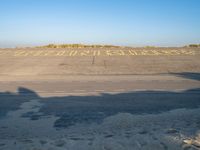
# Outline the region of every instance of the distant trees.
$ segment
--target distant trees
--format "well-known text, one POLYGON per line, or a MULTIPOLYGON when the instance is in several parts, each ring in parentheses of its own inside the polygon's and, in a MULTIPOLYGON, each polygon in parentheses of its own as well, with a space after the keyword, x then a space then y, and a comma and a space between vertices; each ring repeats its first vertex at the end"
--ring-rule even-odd
POLYGON ((188 45, 188 47, 193 48, 200 48, 200 44, 192 44, 188 45))

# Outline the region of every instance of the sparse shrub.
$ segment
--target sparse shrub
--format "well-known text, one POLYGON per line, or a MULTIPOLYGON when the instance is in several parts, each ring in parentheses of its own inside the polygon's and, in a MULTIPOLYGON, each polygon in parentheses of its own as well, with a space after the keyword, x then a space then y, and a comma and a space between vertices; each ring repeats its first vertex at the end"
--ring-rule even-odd
POLYGON ((145 48, 156 48, 156 46, 145 46, 145 48))
POLYGON ((200 43, 199 45, 197 44, 191 44, 188 46, 192 48, 196 48, 200 47, 200 43))

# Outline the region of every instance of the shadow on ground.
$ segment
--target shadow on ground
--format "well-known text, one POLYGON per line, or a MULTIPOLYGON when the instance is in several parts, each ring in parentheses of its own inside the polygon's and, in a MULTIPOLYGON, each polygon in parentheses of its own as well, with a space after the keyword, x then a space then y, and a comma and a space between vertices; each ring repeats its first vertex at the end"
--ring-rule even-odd
POLYGON ((200 73, 186 72, 182 72, 184 73, 170 73, 173 75, 184 78, 189 79, 200 81, 200 73))
POLYGON ((184 108, 189 109, 199 108, 200 104, 200 88, 196 89, 192 89, 185 91, 181 92, 157 91, 145 91, 125 93, 113 94, 102 94, 98 96, 73 96, 55 97, 51 97, 45 98, 41 97, 35 92, 29 89, 24 88, 20 87, 18 90, 18 93, 2 92, 0 94, 0 118, 5 116, 10 111, 14 111, 21 108, 20 107, 22 104, 31 100, 39 101, 42 105, 38 112, 29 112, 21 117, 26 117, 32 120, 38 120, 42 116, 46 116, 53 115, 59 117, 54 123, 54 127, 59 128, 65 128, 73 125, 77 123, 83 123, 102 122, 103 119, 109 116, 115 115, 119 113, 144 114, 155 114, 172 110, 184 108))

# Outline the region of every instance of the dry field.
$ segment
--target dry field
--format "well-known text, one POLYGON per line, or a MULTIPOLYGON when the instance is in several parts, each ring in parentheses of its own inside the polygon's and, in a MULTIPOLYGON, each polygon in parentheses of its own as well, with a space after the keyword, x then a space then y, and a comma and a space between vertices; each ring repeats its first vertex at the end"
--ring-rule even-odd
POLYGON ((175 73, 180 72, 200 72, 200 48, 73 48, 60 49, 40 48, 26 48, 22 49, 0 49, 0 76, 25 75, 33 76, 42 75, 117 75, 146 74, 170 73, 173 72, 175 73))

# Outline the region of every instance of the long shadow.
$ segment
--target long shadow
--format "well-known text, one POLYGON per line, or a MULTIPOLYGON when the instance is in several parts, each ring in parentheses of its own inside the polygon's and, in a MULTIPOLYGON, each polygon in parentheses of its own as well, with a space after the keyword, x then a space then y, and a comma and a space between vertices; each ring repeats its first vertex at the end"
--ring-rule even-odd
POLYGON ((64 128, 68 127, 77 123, 85 123, 100 122, 106 117, 120 113, 143 114, 155 114, 172 110, 184 108, 188 109, 192 109, 200 107, 200 88, 196 89, 191 89, 186 91, 180 92, 171 92, 167 91, 163 92, 159 91, 145 91, 125 93, 115 94, 103 94, 99 96, 74 96, 52 97, 47 98, 41 97, 35 92, 29 89, 23 88, 19 88, 18 93, 2 92, 0 94, 0 118, 5 117, 8 112, 18 110, 22 104, 31 100, 37 100, 43 104, 39 111, 40 112, 29 112, 21 117, 26 117, 35 120, 40 119, 41 116, 45 116, 54 115, 60 118, 55 121, 54 126, 57 128, 64 128))
POLYGON ((188 72, 183 72, 181 73, 170 73, 170 74, 180 77, 184 78, 189 79, 200 81, 200 73, 188 72))
POLYGON ((30 101, 31 99, 35 99, 40 98, 34 91, 24 88, 18 88, 18 93, 4 92, 0 92, 0 118, 5 116, 9 111, 14 111, 20 109, 20 106, 24 103, 30 101))

